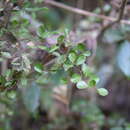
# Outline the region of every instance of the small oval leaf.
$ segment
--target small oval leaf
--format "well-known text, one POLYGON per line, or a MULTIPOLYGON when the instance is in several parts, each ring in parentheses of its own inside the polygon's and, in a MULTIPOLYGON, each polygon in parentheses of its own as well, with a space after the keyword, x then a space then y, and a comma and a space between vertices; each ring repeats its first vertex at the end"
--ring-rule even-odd
POLYGON ((108 94, 108 90, 107 90, 104 88, 100 88, 98 89, 97 90, 98 94, 102 96, 107 96, 108 94))
POLYGON ((77 88, 82 89, 88 88, 88 86, 85 81, 79 81, 77 84, 77 88))
POLYGON ((80 55, 77 59, 76 64, 79 65, 83 64, 86 60, 86 56, 82 55, 80 55))
POLYGON ((74 63, 76 59, 76 54, 73 52, 71 52, 68 57, 71 62, 74 63))
POLYGON ((71 82, 76 83, 80 81, 81 81, 81 76, 78 74, 73 74, 71 78, 71 82))

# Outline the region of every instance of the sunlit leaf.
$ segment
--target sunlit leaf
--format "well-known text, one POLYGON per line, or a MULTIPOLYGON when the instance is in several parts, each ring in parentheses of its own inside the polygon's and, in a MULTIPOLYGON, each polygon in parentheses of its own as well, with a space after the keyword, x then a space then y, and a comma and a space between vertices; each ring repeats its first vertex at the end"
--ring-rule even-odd
POLYGON ((92 72, 91 71, 90 67, 88 65, 84 64, 82 66, 82 71, 83 73, 86 77, 91 75, 92 72))
POLYGON ((92 76, 91 74, 91 77, 89 81, 88 82, 89 87, 94 87, 96 84, 97 86, 97 84, 99 81, 100 80, 99 77, 98 77, 95 75, 92 76))
POLYGON ((86 56, 82 55, 79 55, 76 61, 76 64, 79 65, 83 64, 86 60, 86 56))
POLYGON ((68 57, 71 62, 74 63, 75 62, 77 57, 75 53, 73 52, 71 52, 68 57))
POLYGON ((83 55, 88 57, 89 55, 90 57, 91 53, 90 51, 87 51, 83 53, 83 55))
POLYGON ((81 81, 81 76, 78 74, 73 74, 71 78, 71 82, 76 83, 80 81, 81 81))
POLYGON ((98 94, 102 96, 107 96, 108 94, 108 90, 107 90, 104 88, 100 88, 98 89, 97 90, 98 94))
POLYGON ((77 46, 77 50, 82 52, 86 50, 86 48, 85 44, 81 43, 80 42, 77 46))
POLYGON ((78 87, 76 88, 83 89, 88 88, 88 86, 85 81, 79 81, 76 86, 78 87))
POLYGON ((63 66, 65 70, 66 71, 71 68, 73 67, 73 63, 72 65, 69 61, 66 61, 63 66))
POLYGON ((37 63, 36 65, 35 63, 34 69, 36 72, 41 73, 43 72, 43 65, 41 63, 37 63))
POLYGON ((40 38, 44 38, 43 39, 48 37, 49 35, 50 37, 50 32, 46 30, 45 26, 43 25, 42 25, 38 28, 37 33, 37 34, 40 38))

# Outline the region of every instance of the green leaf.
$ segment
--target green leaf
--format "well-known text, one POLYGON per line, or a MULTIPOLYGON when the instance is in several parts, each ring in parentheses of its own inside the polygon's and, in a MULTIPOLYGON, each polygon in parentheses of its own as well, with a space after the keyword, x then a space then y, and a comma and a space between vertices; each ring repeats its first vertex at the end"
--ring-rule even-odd
POLYGON ((62 85, 63 84, 67 84, 68 82, 67 78, 63 77, 62 77, 60 81, 62 85))
POLYGON ((76 54, 77 53, 72 52, 68 54, 70 55, 68 56, 69 60, 73 63, 75 62, 77 57, 76 54))
POLYGON ((45 38, 49 36, 50 36, 50 32, 47 31, 44 25, 41 25, 38 29, 37 34, 38 36, 44 39, 45 38))
POLYGON ((6 78, 4 76, 0 75, 0 85, 4 85, 6 82, 6 78))
POLYGON ((4 75, 5 75, 6 79, 9 79, 12 75, 13 71, 10 70, 12 69, 7 69, 4 75))
POLYGON ((29 20, 25 19, 22 19, 21 22, 23 27, 25 27, 29 26, 30 22, 29 24, 29 20))
POLYGON ((1 55, 6 58, 11 58, 11 54, 8 52, 1 52, 1 55))
POLYGON ((40 36, 41 35, 45 33, 44 32, 46 31, 46 29, 44 25, 42 25, 38 28, 38 32, 40 36))
POLYGON ((37 48, 40 48, 38 49, 49 51, 49 48, 46 46, 39 45, 37 48))
POLYGON ((57 41, 59 42, 57 43, 63 43, 65 38, 64 34, 63 36, 62 34, 61 36, 59 36, 57 41))
POLYGON ((83 63, 82 68, 83 73, 86 77, 91 76, 92 73, 90 67, 85 64, 84 65, 83 63))
POLYGON ((38 73, 42 73, 43 71, 43 65, 41 63, 37 63, 36 65, 35 63, 34 70, 37 71, 38 73))
POLYGON ((89 51, 87 51, 83 53, 84 56, 89 57, 91 54, 91 52, 89 51))
POLYGON ((71 78, 71 82, 76 83, 80 81, 81 81, 81 76, 78 74, 73 74, 71 78))
POLYGON ((68 37, 69 35, 70 30, 67 28, 65 28, 64 33, 65 37, 68 37))
POLYGON ((32 83, 32 85, 28 86, 24 92, 23 93, 23 100, 26 107, 29 112, 33 112, 37 109, 39 105, 40 93, 40 88, 36 85, 38 84, 32 83))
POLYGON ((31 64, 30 59, 26 56, 28 55, 24 54, 22 55, 23 65, 23 70, 28 73, 31 69, 31 64))
POLYGON ((86 48, 85 44, 81 43, 80 42, 77 46, 77 50, 82 52, 86 50, 86 48))
POLYGON ((58 57, 57 60, 57 64, 63 64, 66 60, 66 55, 62 55, 58 57))
POLYGON ((51 47, 49 51, 51 53, 57 50, 58 48, 59 50, 59 46, 55 45, 51 46, 51 47))
POLYGON ((89 87, 94 87, 96 85, 96 81, 94 80, 89 80, 88 83, 89 87))
POLYGON ((85 81, 79 81, 77 84, 77 88, 82 89, 88 88, 88 86, 85 81))
POLYGON ((54 64, 51 68, 50 70, 56 72, 54 71, 58 71, 61 66, 59 65, 61 64, 54 64))
POLYGON ((94 87, 96 84, 97 86, 97 84, 99 81, 100 80, 99 77, 95 76, 97 75, 92 75, 90 80, 88 82, 89 87, 94 87))
POLYGON ((84 63, 86 61, 86 57, 83 55, 81 55, 77 58, 76 65, 80 65, 84 63))
POLYGON ((73 65, 72 63, 71 63, 67 60, 64 64, 63 66, 65 71, 66 71, 74 66, 73 65))
POLYGON ((12 99, 16 99, 16 92, 14 91, 10 91, 12 92, 7 93, 8 98, 12 99))
POLYGON ((102 96, 104 96, 108 95, 108 91, 104 88, 101 88, 97 89, 98 94, 102 96))
POLYGON ((62 55, 58 52, 54 52, 51 54, 57 57, 60 57, 62 55))
POLYGON ((22 27, 18 30, 18 35, 22 38, 28 38, 29 34, 28 28, 22 27))
POLYGON ((27 80, 24 76, 22 79, 21 77, 21 81, 20 81, 22 86, 27 86, 28 81, 27 80))
POLYGON ((42 7, 41 10, 44 11, 48 12, 49 10, 50 9, 46 7, 42 7))
POLYGON ((19 21, 16 19, 15 19, 11 21, 12 26, 15 27, 19 25, 19 21))

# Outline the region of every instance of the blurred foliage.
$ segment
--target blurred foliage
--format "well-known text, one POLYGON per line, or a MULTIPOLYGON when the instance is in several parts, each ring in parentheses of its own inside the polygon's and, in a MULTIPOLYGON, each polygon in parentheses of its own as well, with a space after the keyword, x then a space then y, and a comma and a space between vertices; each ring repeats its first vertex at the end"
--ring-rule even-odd
MULTIPOLYGON (((107 71, 111 71, 111 67, 98 70, 98 66, 102 65, 104 61, 102 61, 103 58, 107 59, 107 53, 111 53, 112 57, 106 61, 118 72, 117 65, 126 77, 130 78, 130 48, 129 37, 130 27, 123 25, 109 29, 105 32, 101 46, 99 45, 100 52, 97 51, 94 61, 94 65, 89 64, 93 55, 93 48, 90 48, 89 41, 92 45, 95 39, 89 39, 86 44, 85 39, 82 43, 82 36, 86 37, 89 32, 93 37, 99 33, 94 27, 103 22, 101 19, 93 17, 86 18, 80 21, 75 30, 75 36, 72 35, 73 22, 75 20, 70 15, 66 15, 66 12, 59 9, 48 8, 43 4, 43 0, 32 0, 32 2, 19 0, 22 2, 20 3, 15 0, 9 1, 0 1, 0 11, 5 11, 4 2, 10 6, 13 5, 7 26, 0 25, 0 68, 1 66, 0 75, 0 130, 15 130, 19 129, 24 130, 68 130, 72 129, 77 130, 91 130, 95 129, 104 130, 110 129, 111 130, 124 130, 122 129, 130 130, 130 123, 119 113, 109 113, 109 117, 106 113, 107 113, 98 103, 98 96, 107 96, 108 92, 105 85, 111 75, 107 75, 107 71), (114 50, 114 54, 108 51, 108 46, 113 46, 117 49, 114 50), (104 83, 100 81, 100 76, 104 83), (78 93, 79 92, 79 96, 74 96, 78 93), (93 32, 93 27, 96 31, 93 32), (72 91, 77 92, 76 94, 72 91)), ((98 14, 103 11, 107 14, 110 14, 112 7, 108 4, 104 4, 103 9, 97 8, 93 12, 98 14)), ((3 17, 1 16, 3 20, 8 20, 3 17)))

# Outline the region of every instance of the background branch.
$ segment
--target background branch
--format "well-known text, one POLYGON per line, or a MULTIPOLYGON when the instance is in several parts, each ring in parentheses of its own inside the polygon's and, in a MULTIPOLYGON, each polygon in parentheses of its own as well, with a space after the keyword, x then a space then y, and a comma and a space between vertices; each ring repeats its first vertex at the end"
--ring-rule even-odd
MULTIPOLYGON (((67 10, 74 13, 86 16, 97 17, 101 19, 106 20, 113 22, 117 21, 117 18, 109 17, 104 15, 98 14, 93 13, 91 12, 76 8, 70 6, 57 2, 50 0, 45 0, 44 3, 54 6, 60 8, 67 10)), ((130 25, 130 21, 126 20, 121 20, 120 22, 124 24, 126 24, 130 25)))
POLYGON ((119 15, 117 20, 115 21, 114 21, 106 26, 102 29, 100 34, 99 35, 97 39, 99 44, 101 41, 102 43, 102 38, 106 30, 110 28, 117 23, 122 22, 122 20, 120 19, 122 19, 124 14, 125 8, 126 5, 128 0, 122 0, 122 5, 121 6, 119 15))

